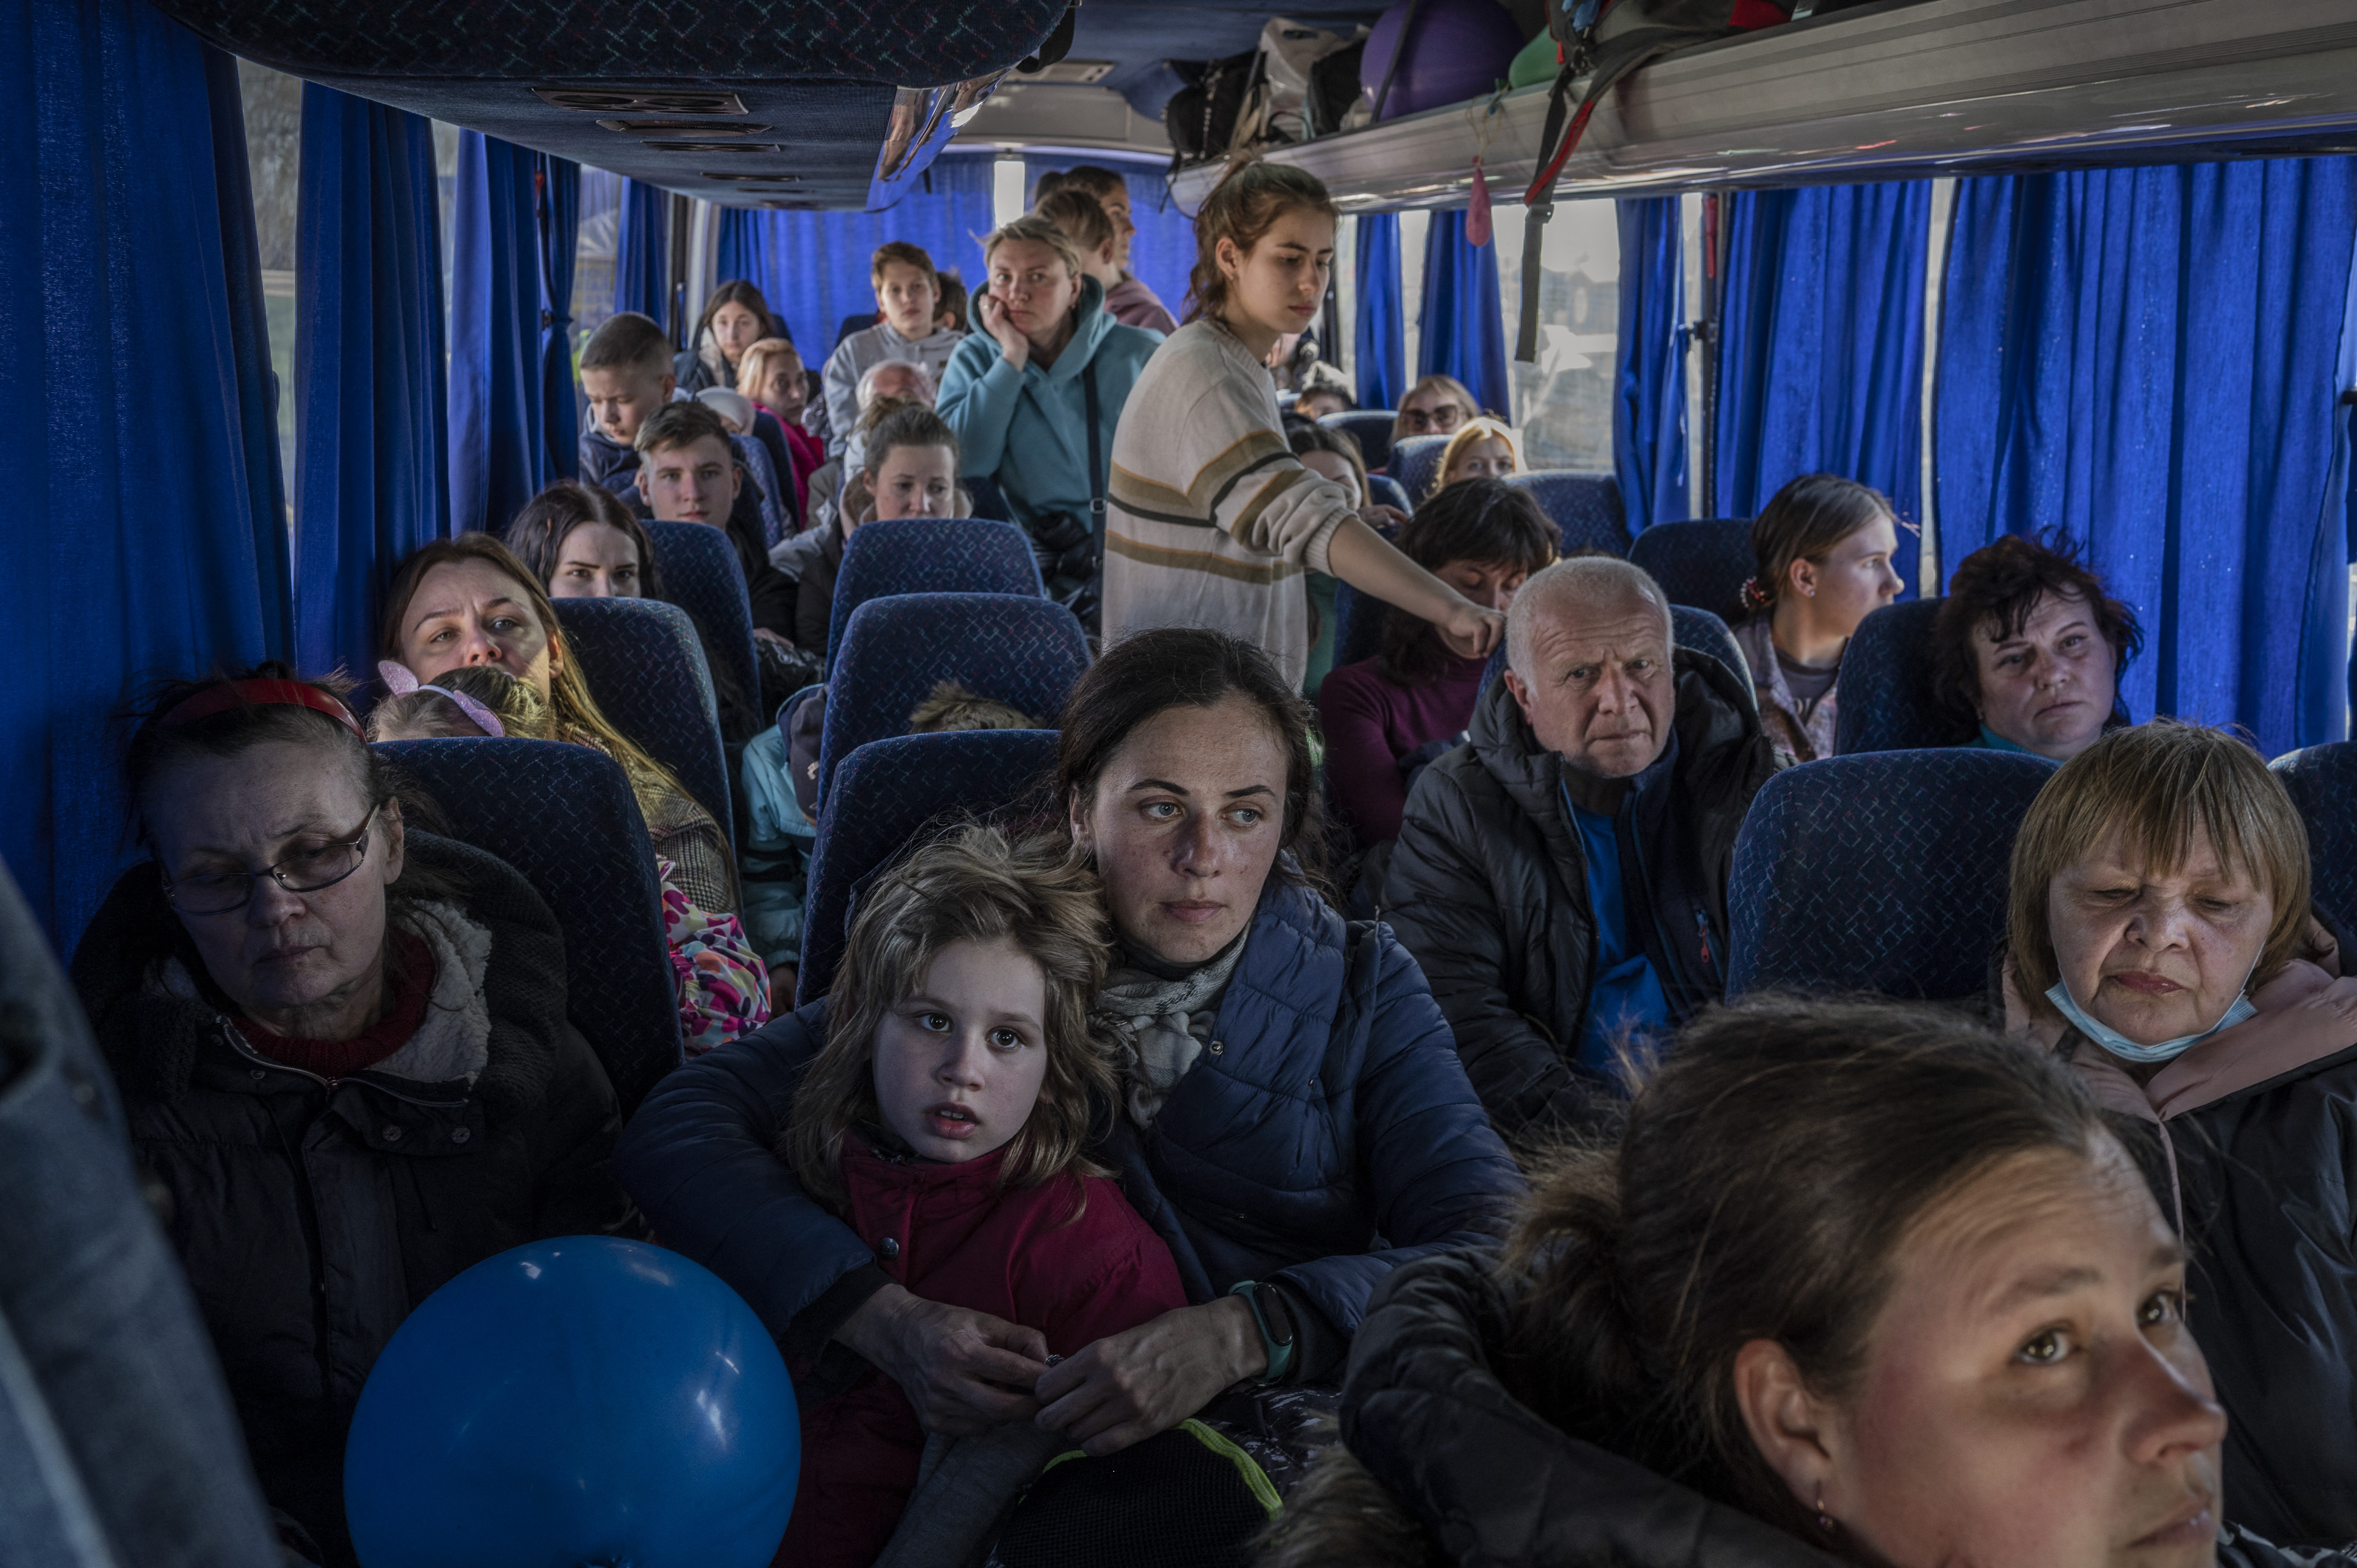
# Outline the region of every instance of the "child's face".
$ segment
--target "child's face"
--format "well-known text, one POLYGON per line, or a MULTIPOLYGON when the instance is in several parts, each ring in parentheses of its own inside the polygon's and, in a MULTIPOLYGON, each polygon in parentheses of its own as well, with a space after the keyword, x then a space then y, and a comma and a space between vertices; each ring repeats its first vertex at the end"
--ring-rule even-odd
POLYGON ((920 339, 933 333, 939 297, 936 281, 931 272, 903 262, 887 262, 874 277, 873 282, 878 309, 894 329, 906 338, 920 339))
POLYGON ((677 381, 668 370, 657 373, 645 369, 626 366, 584 370, 580 374, 594 424, 608 438, 624 446, 632 444, 644 420, 669 401, 677 381))
POLYGON ((1002 1148, 1019 1133, 1038 1100, 1047 1069, 1045 1033, 1046 982, 1038 963, 1010 940, 986 943, 959 941, 938 951, 917 988, 880 1020, 872 1047, 874 1080, 882 1119, 916 1154, 950 1164, 975 1159, 1002 1148))
POLYGON ((741 482, 732 451, 721 438, 707 435, 684 444, 662 447, 642 455, 636 481, 655 519, 665 521, 693 521, 726 527, 741 482))

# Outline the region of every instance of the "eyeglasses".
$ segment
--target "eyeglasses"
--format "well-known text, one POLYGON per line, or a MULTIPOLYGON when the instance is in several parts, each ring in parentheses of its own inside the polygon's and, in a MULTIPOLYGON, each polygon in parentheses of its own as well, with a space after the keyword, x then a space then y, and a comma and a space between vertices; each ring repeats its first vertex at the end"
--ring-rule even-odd
POLYGON ((206 915, 229 912, 244 908, 252 897, 256 879, 266 875, 288 892, 304 893, 322 890, 350 877, 366 861, 369 833, 382 807, 372 809, 355 837, 298 853, 258 872, 208 874, 176 882, 165 875, 164 892, 168 905, 183 915, 206 915))
POLYGON ((1433 409, 1410 409, 1402 411, 1398 419, 1406 431, 1413 434, 1445 434, 1456 430, 1465 418, 1464 410, 1451 401, 1433 409))

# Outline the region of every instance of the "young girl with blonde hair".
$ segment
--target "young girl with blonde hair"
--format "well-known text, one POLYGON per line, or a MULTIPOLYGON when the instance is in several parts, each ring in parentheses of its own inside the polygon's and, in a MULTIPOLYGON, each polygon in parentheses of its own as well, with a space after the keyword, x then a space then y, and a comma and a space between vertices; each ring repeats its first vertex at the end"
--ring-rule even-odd
MULTIPOLYGON (((863 899, 826 1005, 826 1043, 805 1077, 778 1151, 804 1187, 874 1247, 880 1270, 909 1292, 1037 1331, 1043 1373, 1049 1361, 1187 1305, 1171 1252, 1086 1154, 1092 1108, 1114 1102, 1113 1069, 1088 1020, 1109 961, 1111 933, 1096 878, 1060 834, 1013 841, 992 828, 972 827, 922 847, 880 877, 863 899)), ((802 1480, 780 1560, 804 1568, 865 1568, 888 1543, 916 1481, 926 1437, 908 1397, 888 1375, 869 1366, 843 1391, 825 1395, 827 1357, 795 1357, 792 1365, 802 1402, 802 1480)))
POLYGON ((1321 479, 1289 450, 1265 357, 1281 338, 1315 321, 1332 271, 1337 208, 1316 177, 1286 166, 1253 162, 1233 170, 1206 199, 1195 220, 1199 256, 1191 275, 1189 320, 1156 352, 1131 393, 1113 444, 1103 627, 1107 642, 1156 626, 1213 628, 1261 646, 1297 689, 1308 670, 1311 632, 1303 574, 1321 571, 1432 624, 1459 657, 1486 657, 1502 634, 1503 617, 1477 606, 1390 546, 1367 522, 1345 487, 1321 479))

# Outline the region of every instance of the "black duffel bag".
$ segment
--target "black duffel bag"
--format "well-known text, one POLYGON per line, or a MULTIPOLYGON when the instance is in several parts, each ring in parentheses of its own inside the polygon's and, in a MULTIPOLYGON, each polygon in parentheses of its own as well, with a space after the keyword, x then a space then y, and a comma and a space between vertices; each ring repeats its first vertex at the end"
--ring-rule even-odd
POLYGON ((1181 74, 1192 76, 1193 83, 1170 97, 1164 109, 1166 129, 1174 149, 1174 166, 1225 157, 1232 133, 1259 70, 1260 50, 1256 48, 1232 56, 1204 62, 1171 62, 1181 74))

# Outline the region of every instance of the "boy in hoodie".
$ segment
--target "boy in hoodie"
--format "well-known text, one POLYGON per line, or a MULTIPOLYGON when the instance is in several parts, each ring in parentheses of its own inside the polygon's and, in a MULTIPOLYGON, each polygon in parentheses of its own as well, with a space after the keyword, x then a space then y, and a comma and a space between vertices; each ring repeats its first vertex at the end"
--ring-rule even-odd
POLYGON ((937 325, 942 294, 939 276, 926 250, 906 242, 889 242, 876 249, 870 276, 880 317, 875 326, 846 335, 836 347, 823 371, 823 391, 829 425, 829 456, 842 458, 859 417, 858 383, 865 371, 884 360, 898 360, 917 363, 937 381, 964 334, 937 325))
POLYGON ((636 443, 640 428, 651 413, 672 402, 676 387, 670 340, 657 322, 638 312, 622 312, 608 318, 587 341, 579 363, 579 375, 589 406, 589 420, 578 441, 581 478, 615 493, 639 510, 634 478, 640 462, 636 443))

